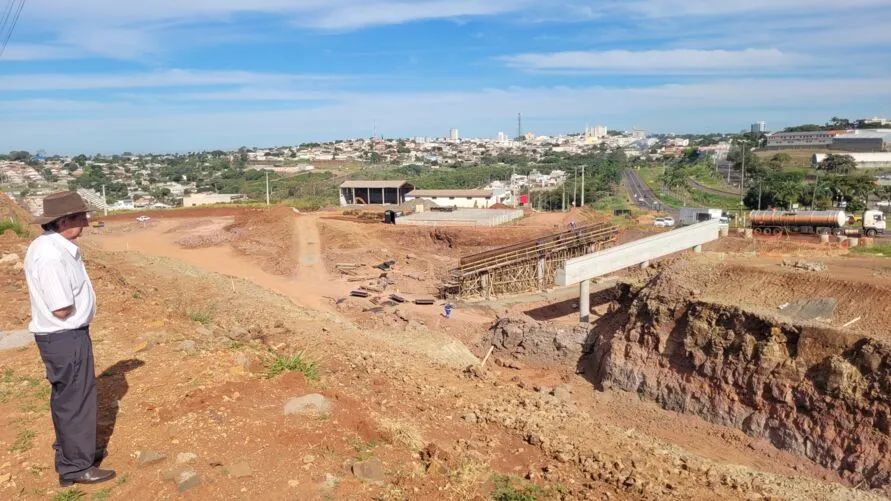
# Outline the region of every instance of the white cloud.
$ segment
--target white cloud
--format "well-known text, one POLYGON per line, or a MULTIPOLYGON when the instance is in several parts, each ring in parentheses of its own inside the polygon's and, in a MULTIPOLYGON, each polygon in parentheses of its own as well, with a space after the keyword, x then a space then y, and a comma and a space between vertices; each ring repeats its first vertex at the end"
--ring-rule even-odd
POLYGON ((190 87, 240 85, 260 83, 265 84, 341 80, 349 78, 348 76, 261 73, 244 71, 207 71, 172 69, 171 70, 130 74, 21 74, 0 76, 0 91, 43 91, 153 88, 168 87, 190 87))
POLYGON ((854 9, 888 5, 887 0, 849 0, 845 2, 839 2, 835 0, 747 0, 743 1, 733 0, 720 1, 710 0, 620 0, 612 3, 611 7, 617 10, 623 10, 649 17, 683 17, 692 16, 713 17, 733 15, 758 15, 768 13, 778 13, 807 14, 820 11, 848 11, 854 9))
POLYGON ((547 70, 577 70, 597 72, 632 73, 648 73, 667 74, 746 70, 752 72, 767 70, 773 71, 790 67, 804 62, 804 57, 784 53, 776 49, 747 49, 739 51, 676 49, 674 50, 657 50, 635 51, 620 50, 600 51, 572 51, 543 54, 532 53, 501 57, 501 60, 512 66, 528 69, 547 70))
POLYGON ((74 59, 82 57, 84 55, 83 51, 71 46, 43 44, 9 44, 3 53, 2 59, 10 61, 24 61, 53 60, 74 59))
POLYGON ((477 16, 489 16, 521 9, 525 2, 510 2, 491 0, 440 0, 429 2, 376 2, 336 7, 314 19, 310 18, 309 22, 313 27, 328 29, 350 29, 376 25, 400 24, 412 21, 477 16))

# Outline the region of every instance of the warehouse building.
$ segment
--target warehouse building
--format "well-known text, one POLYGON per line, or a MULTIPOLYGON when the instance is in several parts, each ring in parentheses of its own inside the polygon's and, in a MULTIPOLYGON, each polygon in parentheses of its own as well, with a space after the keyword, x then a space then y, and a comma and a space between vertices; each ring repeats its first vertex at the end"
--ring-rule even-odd
POLYGON ((406 195, 415 188, 404 180, 376 181, 353 180, 347 181, 340 185, 340 206, 361 205, 401 205, 406 199, 406 195))
POLYGON ((843 131, 818 131, 814 132, 777 132, 766 136, 767 142, 765 149, 769 150, 792 149, 823 148, 830 148, 836 136, 845 132, 843 131))
POLYGON ((868 130, 865 129, 861 130, 854 130, 835 137, 832 143, 832 149, 844 151, 859 152, 876 152, 891 151, 891 129, 878 129, 868 130))
POLYGON ((406 195, 406 200, 408 201, 420 199, 430 201, 445 207, 476 208, 488 208, 500 201, 495 196, 492 190, 414 190, 406 195))

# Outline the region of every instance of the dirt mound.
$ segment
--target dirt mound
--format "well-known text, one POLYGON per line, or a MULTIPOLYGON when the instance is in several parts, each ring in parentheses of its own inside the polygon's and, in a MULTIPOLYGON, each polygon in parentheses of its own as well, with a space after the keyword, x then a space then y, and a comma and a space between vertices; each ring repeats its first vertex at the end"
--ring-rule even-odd
POLYGON ((828 318, 821 318, 825 325, 839 327, 854 319, 860 319, 849 328, 867 335, 888 339, 887 319, 891 312, 891 284, 880 280, 862 281, 844 274, 833 274, 831 264, 828 271, 816 272, 786 267, 780 262, 770 266, 741 264, 737 262, 724 262, 704 256, 699 258, 683 257, 664 261, 648 271, 631 273, 641 283, 646 283, 651 293, 674 299, 695 297, 738 306, 775 315, 785 315, 783 305, 819 300, 832 300, 837 306, 828 318))
POLYGON ((39 226, 32 223, 33 216, 20 206, 13 200, 3 193, 0 193, 0 221, 12 221, 20 224, 22 227, 33 235, 39 234, 41 230, 39 226))
POLYGON ((258 211, 236 214, 234 222, 225 229, 232 236, 230 244, 235 251, 250 258, 259 264, 265 271, 277 275, 288 275, 294 272, 297 265, 294 259, 294 214, 288 207, 278 207, 270 211, 258 211))

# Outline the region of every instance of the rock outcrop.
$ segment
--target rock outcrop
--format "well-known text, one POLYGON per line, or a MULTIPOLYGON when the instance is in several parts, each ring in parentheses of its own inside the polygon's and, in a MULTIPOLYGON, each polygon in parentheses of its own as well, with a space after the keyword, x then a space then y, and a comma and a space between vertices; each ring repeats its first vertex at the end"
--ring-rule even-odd
POLYGON ((767 439, 778 448, 799 453, 826 467, 834 469, 854 484, 864 482, 874 488, 891 487, 891 460, 888 456, 891 430, 891 345, 816 324, 795 324, 735 306, 710 302, 692 295, 667 293, 671 288, 619 284, 616 293, 620 308, 604 317, 590 335, 580 367, 597 386, 626 390, 657 402, 666 409, 698 415, 710 421, 743 430, 751 436, 767 439))

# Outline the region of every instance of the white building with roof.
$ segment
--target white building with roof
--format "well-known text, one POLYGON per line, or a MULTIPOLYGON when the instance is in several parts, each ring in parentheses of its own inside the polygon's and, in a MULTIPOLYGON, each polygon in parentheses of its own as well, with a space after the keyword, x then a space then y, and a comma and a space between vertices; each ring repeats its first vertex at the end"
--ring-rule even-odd
POLYGON ((406 201, 417 200, 425 200, 433 202, 440 206, 448 207, 471 208, 488 208, 497 203, 503 202, 503 198, 501 199, 497 198, 492 190, 414 190, 406 195, 406 201))

